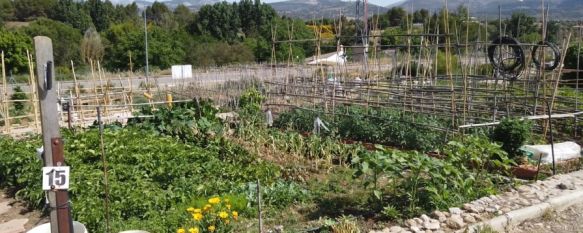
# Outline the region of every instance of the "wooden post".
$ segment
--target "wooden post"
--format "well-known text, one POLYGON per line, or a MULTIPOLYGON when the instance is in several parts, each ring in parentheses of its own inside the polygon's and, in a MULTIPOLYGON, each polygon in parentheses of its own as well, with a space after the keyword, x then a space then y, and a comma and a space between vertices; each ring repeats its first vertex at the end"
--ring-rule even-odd
POLYGON ((3 50, 1 54, 2 66, 2 70, 3 86, 4 96, 3 100, 4 106, 4 111, 5 109, 4 116, 5 132, 6 134, 10 134, 10 130, 11 128, 10 123, 9 108, 9 104, 8 100, 9 100, 7 85, 6 73, 5 72, 5 65, 4 54, 3 50))
POLYGON ((32 56, 28 50, 27 51, 27 57, 29 65, 29 71, 30 77, 29 75, 30 83, 30 91, 32 95, 31 99, 31 103, 33 107, 35 129, 37 133, 40 133, 39 113, 38 108, 39 108, 37 88, 36 78, 34 72, 34 63, 31 61, 33 60, 32 56))
POLYGON ((74 86, 75 94, 75 100, 77 101, 73 101, 71 102, 73 106, 77 106, 78 108, 78 113, 80 114, 81 126, 82 128, 84 125, 84 123, 85 121, 82 106, 82 102, 80 98, 80 89, 79 84, 77 79, 73 61, 71 59, 71 68, 74 80, 74 82, 75 88, 74 86))
MULTIPOLYGON (((52 86, 54 74, 53 63, 53 51, 52 42, 50 38, 42 36, 36 36, 34 40, 36 55, 38 89, 41 114, 41 121, 44 150, 44 166, 64 166, 63 143, 60 135, 57 105, 58 101, 56 93, 52 86)), ((73 232, 73 226, 70 214, 68 191, 64 190, 46 191, 49 202, 51 233, 69 233, 73 232)))
POLYGON ((261 200, 262 202, 261 193, 261 184, 259 180, 257 180, 257 192, 258 210, 259 232, 259 233, 263 233, 263 222, 262 215, 261 200))

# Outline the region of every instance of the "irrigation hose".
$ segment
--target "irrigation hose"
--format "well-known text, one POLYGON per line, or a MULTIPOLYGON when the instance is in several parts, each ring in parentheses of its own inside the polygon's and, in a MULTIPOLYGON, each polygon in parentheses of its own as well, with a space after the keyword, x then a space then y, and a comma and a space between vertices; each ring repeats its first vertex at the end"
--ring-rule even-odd
POLYGON ((539 57, 537 53, 540 46, 541 47, 549 47, 553 51, 554 57, 553 61, 551 65, 545 63, 544 68, 544 70, 549 71, 551 71, 557 68, 560 62, 561 58, 561 53, 558 47, 554 44, 550 42, 546 41, 542 41, 538 43, 538 46, 533 47, 532 55, 532 59, 537 68, 541 69, 541 61, 538 60, 539 57))
MULTIPOLYGON (((505 36, 505 37, 496 38, 488 48, 488 57, 493 67, 497 70, 506 73, 520 73, 524 67, 525 61, 525 56, 524 51, 521 46, 519 41, 513 38, 505 36), (512 50, 513 59, 516 59, 516 62, 510 65, 505 65, 501 58, 494 57, 498 54, 495 54, 497 48, 503 46, 509 46, 512 50)), ((497 55, 500 56, 500 54, 497 55)))

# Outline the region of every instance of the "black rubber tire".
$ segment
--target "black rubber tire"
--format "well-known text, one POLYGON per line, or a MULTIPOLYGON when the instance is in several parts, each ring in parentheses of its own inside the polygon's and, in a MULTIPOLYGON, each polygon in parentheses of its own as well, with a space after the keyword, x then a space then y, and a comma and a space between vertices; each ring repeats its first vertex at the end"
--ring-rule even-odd
POLYGON ((507 36, 495 39, 492 43, 488 48, 488 56, 491 63, 494 68, 501 71, 509 73, 513 72, 520 71, 524 68, 525 58, 524 51, 520 45, 520 42, 515 39, 511 37, 505 37, 507 36), (516 63, 511 66, 504 66, 503 64, 499 64, 494 57, 495 49, 501 45, 508 45, 512 50, 516 59, 516 63))
POLYGON ((542 41, 537 44, 540 46, 535 46, 533 49, 532 54, 532 59, 537 68, 541 69, 541 63, 538 59, 537 52, 539 48, 539 47, 543 46, 547 46, 553 50, 554 56, 554 60, 551 66, 545 64, 544 69, 544 70, 549 71, 551 71, 557 68, 560 62, 561 57, 561 53, 558 47, 554 44, 550 42, 546 41, 542 41))

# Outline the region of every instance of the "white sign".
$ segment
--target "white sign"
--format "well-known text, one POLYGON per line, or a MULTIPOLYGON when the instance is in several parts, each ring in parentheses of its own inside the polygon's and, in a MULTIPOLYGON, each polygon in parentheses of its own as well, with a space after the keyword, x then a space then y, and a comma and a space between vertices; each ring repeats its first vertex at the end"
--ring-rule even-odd
POLYGON ((42 186, 43 190, 47 191, 52 190, 69 190, 69 183, 70 167, 66 166, 62 166, 60 167, 43 167, 42 171, 43 175, 42 186))
POLYGON ((172 68, 172 78, 175 79, 182 79, 191 78, 193 77, 192 72, 192 65, 173 65, 172 68))

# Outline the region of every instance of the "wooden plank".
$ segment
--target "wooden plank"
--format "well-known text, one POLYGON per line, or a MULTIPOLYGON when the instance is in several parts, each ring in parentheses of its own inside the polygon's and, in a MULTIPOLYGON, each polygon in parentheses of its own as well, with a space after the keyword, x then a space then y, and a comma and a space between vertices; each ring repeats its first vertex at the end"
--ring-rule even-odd
MULTIPOLYGON (((58 165, 53 160, 53 155, 63 156, 62 148, 63 149, 60 137, 58 114, 57 108, 58 98, 53 85, 48 85, 55 83, 50 79, 54 77, 53 60, 53 48, 51 39, 43 36, 36 36, 34 40, 36 58, 38 93, 40 104, 41 127, 43 134, 44 156, 44 166, 54 166, 58 165), (57 141, 59 145, 54 145, 53 141, 57 141)), ((59 220, 58 209, 62 208, 63 203, 57 201, 57 193, 53 191, 47 191, 50 209, 51 233, 69 233, 68 230, 72 224, 69 216, 67 220, 59 220)), ((63 201, 62 195, 59 195, 59 201, 63 201)), ((67 199, 64 206, 67 206, 68 201, 67 199)))

